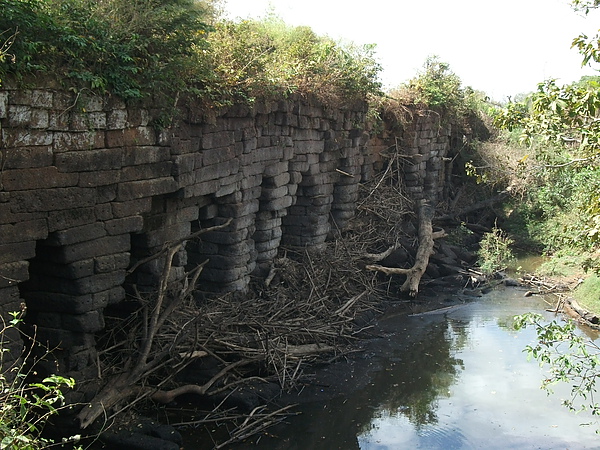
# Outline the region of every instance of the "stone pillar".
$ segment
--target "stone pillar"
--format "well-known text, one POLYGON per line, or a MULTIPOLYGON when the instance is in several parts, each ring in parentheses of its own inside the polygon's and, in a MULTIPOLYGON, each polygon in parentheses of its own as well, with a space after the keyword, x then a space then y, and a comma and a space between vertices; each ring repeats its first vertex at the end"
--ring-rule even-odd
POLYGON ((199 242, 193 250, 194 260, 199 262, 205 259, 209 260, 201 275, 198 289, 202 291, 217 292, 243 291, 247 289, 249 282, 249 276, 255 267, 256 256, 253 239, 255 216, 259 208, 259 200, 252 195, 254 191, 238 191, 232 194, 214 199, 214 203, 201 211, 200 218, 201 227, 205 228, 226 223, 229 218, 231 222, 227 227, 202 234, 199 242))
MULTIPOLYGON (((198 204, 201 200, 192 198, 184 199, 158 197, 153 199, 152 210, 145 219, 145 224, 141 233, 132 235, 132 265, 138 261, 159 254, 164 248, 183 243, 182 248, 175 254, 172 263, 169 281, 174 282, 182 280, 185 274, 185 267, 187 263, 186 240, 192 233, 191 222, 198 219, 198 204)), ((139 292, 151 294, 156 292, 161 277, 162 277, 166 261, 166 254, 144 264, 137 268, 128 281, 130 283, 135 283, 139 292)))
POLYGON ((84 378, 89 377, 96 360, 96 355, 94 334, 104 327, 103 309, 109 304, 121 301, 125 295, 123 285, 130 260, 129 254, 130 242, 129 234, 109 235, 103 224, 97 223, 51 234, 48 239, 38 242, 35 258, 31 259, 29 280, 21 284, 20 289, 27 306, 26 323, 31 325, 30 330, 35 340, 50 350, 48 361, 52 360, 57 366, 45 369, 51 373, 65 373, 84 378))

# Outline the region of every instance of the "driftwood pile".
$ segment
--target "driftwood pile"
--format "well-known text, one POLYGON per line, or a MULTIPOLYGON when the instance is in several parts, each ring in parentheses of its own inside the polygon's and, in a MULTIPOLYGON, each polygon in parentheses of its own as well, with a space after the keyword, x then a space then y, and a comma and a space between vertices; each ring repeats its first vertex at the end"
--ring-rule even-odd
MULTIPOLYGON (((377 314, 384 298, 398 299, 405 292, 410 295, 405 301, 413 301, 421 285, 450 283, 460 287, 477 285, 481 281, 477 272, 472 270, 473 254, 437 241, 446 233, 433 227, 434 208, 424 202, 419 208, 419 217, 414 217, 415 208, 403 193, 401 161, 393 156, 381 178, 364 185, 357 216, 343 234, 336 229, 325 250, 315 253, 295 248, 282 249, 267 278, 254 280, 249 294, 203 295, 196 281, 200 268, 189 274, 186 283, 169 284, 172 257, 183 242, 177 242, 159 254, 166 262, 159 292, 152 298, 137 297, 138 308, 126 317, 107 318, 107 328, 113 331, 102 340, 105 349, 100 356, 98 370, 104 384, 91 402, 82 409, 78 417, 83 428, 100 421, 105 426, 134 406, 143 409, 154 404, 167 404, 191 393, 196 405, 209 409, 198 419, 181 419, 188 424, 211 426, 217 421, 231 423, 229 435, 215 449, 259 432, 283 419, 290 407, 265 409, 284 390, 295 390, 307 376, 307 367, 342 357, 352 350, 352 344, 377 314), (402 275, 387 277, 377 272, 402 275)), ((191 238, 201 239, 201 232, 191 238)))

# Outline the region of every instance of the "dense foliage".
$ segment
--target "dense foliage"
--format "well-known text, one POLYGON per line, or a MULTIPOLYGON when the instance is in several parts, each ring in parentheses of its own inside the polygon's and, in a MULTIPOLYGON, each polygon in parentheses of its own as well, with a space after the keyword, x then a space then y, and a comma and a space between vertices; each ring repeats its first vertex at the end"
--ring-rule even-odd
POLYGON ((553 253, 565 247, 582 251, 592 251, 600 242, 600 167, 598 159, 600 155, 600 126, 596 114, 600 107, 600 92, 597 80, 587 80, 560 87, 552 80, 540 84, 538 90, 519 103, 511 103, 496 115, 496 124, 520 135, 520 142, 508 142, 510 134, 504 134, 508 146, 521 147, 520 162, 517 171, 512 175, 516 178, 527 179, 528 184, 515 203, 512 212, 513 218, 518 218, 527 229, 527 234, 534 240, 540 242, 547 252, 553 253))
POLYGON ((422 69, 416 76, 390 93, 391 97, 395 98, 403 104, 413 104, 440 112, 446 118, 451 121, 457 121, 476 113, 481 109, 481 104, 485 97, 482 93, 478 93, 471 88, 463 86, 460 77, 452 71, 449 64, 443 61, 437 56, 430 56, 426 60, 422 69))
POLYGON ((351 100, 357 98, 365 99, 369 93, 378 93, 380 88, 378 77, 380 67, 374 56, 374 45, 359 46, 337 43, 326 37, 320 37, 307 27, 290 27, 276 17, 271 16, 261 21, 219 22, 209 37, 210 50, 208 54, 210 58, 209 64, 215 69, 215 77, 220 93, 226 93, 228 97, 266 95, 272 94, 285 95, 297 92, 317 95, 326 100, 351 100))
MULTIPOLYGON (((500 127, 520 134, 522 146, 528 149, 527 162, 522 167, 531 183, 521 199, 515 206, 514 214, 528 230, 530 237, 540 242, 549 253, 571 249, 582 252, 593 252, 600 242, 600 77, 584 77, 578 82, 561 86, 551 79, 539 84, 537 90, 518 102, 512 102, 498 112, 495 118, 496 124, 500 127)), ((589 39, 582 35, 573 40, 573 46, 581 52, 584 64, 600 63, 599 38, 589 39)), ((597 0, 572 0, 572 6, 586 14, 600 5, 597 0)))
POLYGON ((172 100, 182 93, 192 93, 212 103, 220 104, 242 99, 251 100, 257 95, 300 93, 311 93, 330 99, 365 98, 367 94, 379 91, 378 73, 380 68, 375 60, 372 46, 357 47, 334 42, 330 39, 318 36, 307 27, 290 28, 275 18, 237 23, 215 20, 217 0, 102 0, 0 0, 0 80, 9 75, 21 79, 45 74, 62 81, 66 87, 87 88, 99 93, 112 93, 126 99, 154 96, 172 100))
POLYGON ((88 87, 98 92, 112 92, 124 98, 138 98, 163 89, 176 92, 189 80, 186 75, 196 47, 205 47, 205 36, 209 28, 203 21, 203 12, 193 0, 160 0, 144 1, 106 0, 101 2, 90 0, 0 0, 0 29, 7 37, 11 36, 10 58, 0 65, 0 75, 11 74, 20 78, 42 74, 48 74, 67 81, 71 86, 88 87))

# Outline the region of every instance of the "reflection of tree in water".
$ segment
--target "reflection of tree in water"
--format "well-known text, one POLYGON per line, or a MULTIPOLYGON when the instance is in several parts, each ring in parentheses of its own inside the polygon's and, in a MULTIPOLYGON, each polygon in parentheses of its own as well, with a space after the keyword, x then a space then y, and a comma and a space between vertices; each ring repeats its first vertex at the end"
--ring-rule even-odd
POLYGON ((449 388, 455 383, 459 370, 463 368, 463 361, 452 356, 457 347, 463 348, 468 340, 468 328, 462 324, 451 324, 447 319, 433 324, 429 327, 425 338, 416 340, 407 348, 403 349, 400 361, 390 363, 393 373, 389 374, 400 382, 385 385, 387 389, 378 410, 383 415, 395 415, 399 413, 405 416, 418 428, 425 425, 437 423, 437 400, 441 397, 449 397, 449 388))
MULTIPOLYGON (((301 415, 289 419, 293 425, 284 431, 275 429, 270 431, 284 435, 267 446, 267 439, 261 440, 261 448, 272 450, 303 450, 307 448, 315 450, 328 450, 333 449, 356 450, 360 448, 357 437, 371 431, 377 417, 404 416, 418 429, 437 422, 437 402, 440 397, 448 397, 450 387, 454 384, 463 365, 462 361, 454 357, 457 348, 464 348, 468 343, 468 321, 464 323, 454 319, 449 322, 441 315, 417 322, 397 324, 402 327, 407 326, 406 331, 394 331, 388 343, 380 343, 378 355, 387 355, 386 359, 377 355, 373 363, 378 369, 369 373, 368 382, 363 388, 341 397, 305 406, 301 415)), ((370 359, 365 355, 363 362, 370 359)))

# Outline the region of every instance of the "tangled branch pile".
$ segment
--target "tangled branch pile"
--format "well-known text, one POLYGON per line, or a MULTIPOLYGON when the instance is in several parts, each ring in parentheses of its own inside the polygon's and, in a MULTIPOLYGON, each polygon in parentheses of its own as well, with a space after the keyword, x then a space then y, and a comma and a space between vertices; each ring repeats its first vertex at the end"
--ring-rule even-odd
MULTIPOLYGON (((196 274, 190 274, 188 283, 169 285, 171 259, 177 250, 164 251, 166 263, 160 290, 154 298, 138 298, 141 307, 126 317, 107 318, 111 335, 106 337, 99 370, 103 378, 108 381, 102 391, 79 418, 85 426, 101 415, 91 414, 94 408, 104 416, 107 405, 114 405, 107 417, 113 417, 145 399, 167 404, 182 394, 197 394, 212 404, 230 408, 233 400, 258 386, 270 387, 258 402, 270 401, 282 390, 294 390, 307 377, 307 367, 343 356, 351 349, 350 345, 369 324, 383 298, 377 275, 363 269, 369 253, 396 243, 400 237, 402 224, 408 217, 409 206, 398 183, 399 160, 392 156, 387 169, 381 177, 363 186, 363 201, 350 229, 329 242, 326 248, 318 253, 296 248, 282 248, 267 278, 254 280, 248 293, 230 293, 222 296, 192 294, 190 287, 196 274), (143 350, 150 339, 152 343, 148 352, 143 350)), ((211 423, 210 415, 202 420, 211 423)), ((250 410, 255 404, 245 404, 250 410)))

